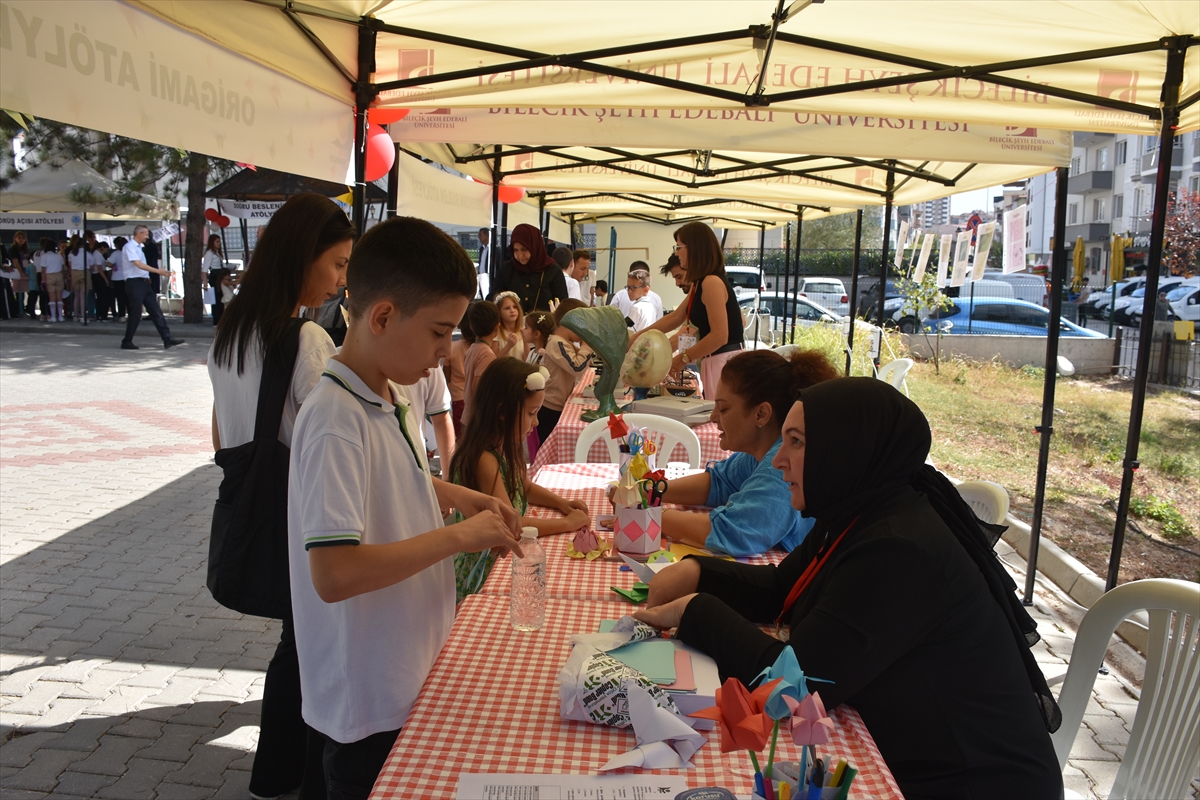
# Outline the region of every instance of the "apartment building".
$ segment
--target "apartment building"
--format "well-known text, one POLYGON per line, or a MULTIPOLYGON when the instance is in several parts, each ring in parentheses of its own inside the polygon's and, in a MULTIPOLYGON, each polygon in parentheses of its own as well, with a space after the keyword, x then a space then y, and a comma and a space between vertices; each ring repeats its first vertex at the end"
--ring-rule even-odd
MULTIPOLYGON (((1160 157, 1158 137, 1117 134, 1076 132, 1074 136, 1074 147, 1068 182, 1066 242, 1069 249, 1082 236, 1093 285, 1107 283, 1113 233, 1119 233, 1134 240, 1125 252, 1127 267, 1136 269, 1144 264, 1148 253, 1155 185, 1160 157)), ((1050 240, 1053 234, 1055 180, 1053 172, 1031 178, 1027 188, 1029 199, 1026 219, 1027 237, 1026 245, 1031 264, 1048 264, 1050 260, 1050 240)), ((1200 192, 1200 131, 1176 136, 1171 154, 1170 189, 1185 188, 1194 193, 1200 192)))

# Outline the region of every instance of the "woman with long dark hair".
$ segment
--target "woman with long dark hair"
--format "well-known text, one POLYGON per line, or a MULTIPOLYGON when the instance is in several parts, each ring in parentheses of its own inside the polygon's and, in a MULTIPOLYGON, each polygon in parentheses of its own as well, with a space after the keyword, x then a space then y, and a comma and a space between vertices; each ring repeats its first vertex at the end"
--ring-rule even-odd
POLYGON ((684 225, 674 233, 675 253, 691 287, 686 301, 669 314, 645 329, 665 332, 679 330, 679 352, 673 359, 671 370, 677 374, 690 363, 699 363, 705 399, 714 399, 717 385, 725 363, 743 349, 743 334, 741 314, 733 288, 725 272, 723 254, 720 244, 711 228, 702 222, 696 221, 684 225))
POLYGON ((569 297, 564 274, 552 257, 546 253, 544 238, 536 227, 526 224, 519 224, 513 230, 511 236, 512 258, 502 265, 491 288, 491 296, 495 297, 505 291, 514 292, 520 300, 522 314, 537 310, 550 311, 552 302, 561 302, 569 297))
POLYGON ((714 657, 722 678, 735 677, 749 684, 789 646, 805 675, 828 681, 815 685, 828 709, 846 702, 859 712, 905 796, 927 798, 1061 798, 1062 778, 1049 733, 1057 729, 1062 717, 1030 648, 1038 639, 1035 622, 1021 606, 1014 583, 992 549, 1003 528, 981 523, 945 476, 925 463, 931 442, 929 424, 917 405, 883 381, 857 377, 825 381, 800 391, 782 426, 783 443, 773 461, 789 488, 793 507, 816 521, 805 542, 775 567, 690 557, 659 572, 650 583, 647 609, 633 616, 661 628, 677 628, 676 638, 714 657), (754 624, 772 622, 788 631, 777 640, 754 624))
MULTIPOLYGON (((334 202, 317 194, 302 194, 289 199, 275 214, 265 229, 241 282, 239 293, 223 312, 207 362, 214 393, 213 438, 214 449, 235 447, 253 440, 258 396, 264 361, 274 353, 301 307, 318 307, 345 285, 345 271, 357 231, 334 202)), ((301 716, 300 676, 293 621, 285 617, 281 639, 267 671, 262 707, 260 735, 249 788, 254 797, 273 797, 291 791, 321 774, 320 754, 306 759, 308 728, 301 716), (305 781, 306 766, 312 772, 305 781)), ((337 351, 330 337, 318 324, 305 324, 300 327, 299 345, 278 437, 289 447, 299 406, 319 381, 327 360, 337 351)))

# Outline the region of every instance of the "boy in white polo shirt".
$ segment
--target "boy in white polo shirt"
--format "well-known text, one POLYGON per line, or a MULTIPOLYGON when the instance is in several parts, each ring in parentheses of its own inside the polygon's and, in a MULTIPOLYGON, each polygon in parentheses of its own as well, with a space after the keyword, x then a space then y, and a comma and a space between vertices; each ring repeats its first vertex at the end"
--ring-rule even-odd
POLYGON ((429 223, 401 216, 375 226, 355 246, 347 271, 350 323, 342 351, 328 361, 325 376, 303 404, 293 431, 289 493, 289 549, 292 597, 305 721, 324 737, 323 763, 329 800, 366 798, 452 625, 455 595, 452 555, 461 550, 475 552, 498 546, 518 551, 519 517, 495 498, 431 478, 421 450, 420 425, 406 399, 389 384, 413 385, 449 355, 453 332, 477 286, 474 265, 459 245, 429 223), (469 517, 465 522, 443 528, 441 507, 454 507, 469 517))

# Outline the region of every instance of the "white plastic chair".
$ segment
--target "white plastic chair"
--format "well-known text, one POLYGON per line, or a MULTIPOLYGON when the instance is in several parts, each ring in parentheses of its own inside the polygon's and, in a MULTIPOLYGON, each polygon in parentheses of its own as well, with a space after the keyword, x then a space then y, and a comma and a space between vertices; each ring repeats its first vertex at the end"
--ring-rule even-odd
POLYGON ((987 481, 969 481, 959 484, 957 488, 964 501, 971 507, 975 514, 981 521, 993 524, 1000 524, 1007 516, 1010 504, 1010 499, 1006 490, 998 484, 987 481))
POLYGON ((899 358, 889 362, 880 369, 877 374, 877 379, 888 383, 898 390, 903 390, 907 396, 908 392, 905 382, 905 377, 915 362, 909 358, 899 358))
MULTIPOLYGON (((682 444, 687 454, 690 469, 696 469, 700 467, 701 448, 699 439, 687 425, 680 421, 654 414, 625 413, 622 417, 630 427, 644 428, 656 447, 658 464, 665 466, 677 444, 682 444)), ((575 463, 586 463, 593 443, 602 437, 607 445, 611 462, 620 463, 619 440, 611 439, 608 434, 608 418, 602 418, 592 422, 582 431, 576 444, 574 457, 575 463)))
POLYGON ((1115 627, 1136 611, 1148 609, 1150 621, 1145 675, 1130 738, 1108 798, 1171 798, 1188 796, 1188 786, 1200 762, 1200 584, 1168 579, 1148 579, 1120 585, 1102 596, 1086 614, 1077 632, 1068 669, 1058 701, 1063 717, 1062 725, 1052 738, 1061 768, 1065 766, 1088 704, 1095 678, 1115 627))

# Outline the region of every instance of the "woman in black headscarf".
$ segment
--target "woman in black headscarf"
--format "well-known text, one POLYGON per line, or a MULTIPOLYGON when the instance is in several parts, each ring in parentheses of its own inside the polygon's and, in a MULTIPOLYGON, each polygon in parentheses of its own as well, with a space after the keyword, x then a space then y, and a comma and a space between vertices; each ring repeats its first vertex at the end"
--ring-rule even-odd
POLYGON ((532 225, 520 224, 513 229, 511 236, 512 258, 501 266, 491 287, 491 295, 495 296, 505 291, 512 291, 520 298, 523 314, 536 310, 550 311, 552 302, 561 302, 569 297, 564 275, 554 260, 546 252, 544 240, 540 231, 532 225))
POLYGON ((861 714, 906 798, 1059 798, 1063 788, 1050 735, 1062 719, 1029 648, 1037 639, 1035 625, 1014 595, 1015 586, 991 550, 999 531, 978 521, 952 485, 925 461, 931 440, 929 425, 916 405, 885 383, 869 378, 840 378, 804 389, 784 422, 782 446, 773 462, 790 487, 794 507, 817 520, 806 541, 777 566, 754 566, 707 558, 689 558, 660 572, 651 583, 647 610, 633 615, 661 628, 678 627, 677 637, 714 657, 723 678, 735 676, 748 684, 790 644, 806 675, 833 681, 819 687, 827 708, 847 702, 861 714), (773 622, 790 627, 786 644, 762 632, 755 623, 773 622))

